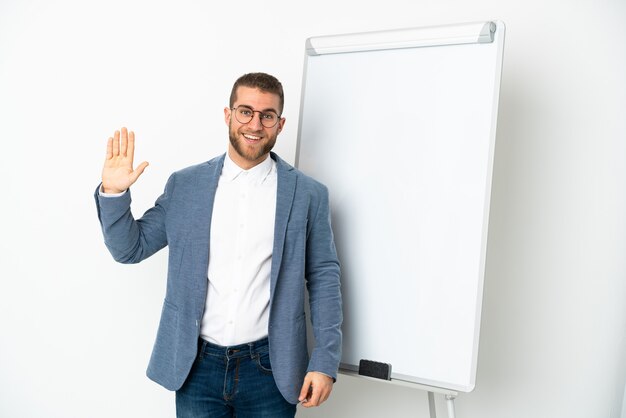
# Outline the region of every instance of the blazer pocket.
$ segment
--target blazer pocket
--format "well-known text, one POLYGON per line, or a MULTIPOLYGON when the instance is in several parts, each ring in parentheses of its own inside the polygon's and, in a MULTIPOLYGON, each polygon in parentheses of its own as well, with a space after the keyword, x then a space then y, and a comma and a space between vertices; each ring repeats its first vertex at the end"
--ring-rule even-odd
POLYGON ((176 312, 178 311, 178 307, 174 304, 172 303, 166 298, 165 300, 164 298, 163 310, 162 314, 166 309, 170 309, 176 312))

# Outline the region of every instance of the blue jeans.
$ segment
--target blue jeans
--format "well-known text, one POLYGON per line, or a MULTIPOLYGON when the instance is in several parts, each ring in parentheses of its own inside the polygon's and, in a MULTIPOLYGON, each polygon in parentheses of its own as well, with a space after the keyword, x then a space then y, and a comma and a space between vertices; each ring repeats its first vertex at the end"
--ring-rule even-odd
POLYGON ((229 347, 219 346, 200 339, 197 358, 184 384, 176 393, 176 410, 177 418, 294 418, 297 406, 287 402, 277 388, 272 373, 269 358, 269 347, 267 338, 255 342, 229 347))

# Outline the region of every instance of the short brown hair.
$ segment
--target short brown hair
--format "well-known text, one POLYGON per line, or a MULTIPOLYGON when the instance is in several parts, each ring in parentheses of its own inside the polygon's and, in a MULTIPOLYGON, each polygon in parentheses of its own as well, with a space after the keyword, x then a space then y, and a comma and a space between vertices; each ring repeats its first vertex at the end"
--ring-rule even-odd
POLYGON ((236 100, 237 92, 237 88, 241 86, 252 88, 256 88, 264 92, 275 94, 279 96, 279 107, 278 112, 282 114, 284 103, 284 94, 282 85, 278 79, 271 75, 258 72, 260 73, 249 73, 243 75, 236 80, 231 91, 230 100, 230 107, 232 108, 236 100))

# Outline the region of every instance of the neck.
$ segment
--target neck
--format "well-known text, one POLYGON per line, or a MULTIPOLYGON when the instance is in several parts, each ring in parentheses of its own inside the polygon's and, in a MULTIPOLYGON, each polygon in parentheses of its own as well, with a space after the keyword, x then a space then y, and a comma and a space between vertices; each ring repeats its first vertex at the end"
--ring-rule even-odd
POLYGON ((260 164, 265 161, 269 157, 269 153, 266 154, 253 161, 248 160, 239 155, 236 150, 233 149, 232 146, 229 146, 228 155, 233 162, 239 167, 244 170, 248 170, 260 164))

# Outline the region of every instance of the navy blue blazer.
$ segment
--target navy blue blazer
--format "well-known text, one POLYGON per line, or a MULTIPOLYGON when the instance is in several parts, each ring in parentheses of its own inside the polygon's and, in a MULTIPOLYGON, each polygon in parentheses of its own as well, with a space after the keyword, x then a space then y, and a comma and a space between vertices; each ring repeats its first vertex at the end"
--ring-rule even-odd
MULTIPOLYGON (((340 289, 340 271, 330 223, 328 192, 325 186, 302 173, 271 153, 277 167, 277 199, 270 290, 269 339, 270 359, 277 386, 287 401, 296 404, 306 371, 317 371, 336 378, 341 355, 342 303, 340 289), (310 314, 315 342, 309 359, 305 321, 305 283, 309 292, 310 314)), ((226 154, 206 162, 176 172, 169 178, 164 192, 150 209, 138 220, 134 219, 130 210, 130 191, 117 198, 101 197, 96 189, 95 198, 105 243, 115 260, 124 263, 138 263, 168 245, 169 255, 166 293, 157 335, 147 372, 148 377, 170 390, 178 390, 186 380, 197 353, 197 344, 207 291, 211 217, 215 193, 226 154)))

